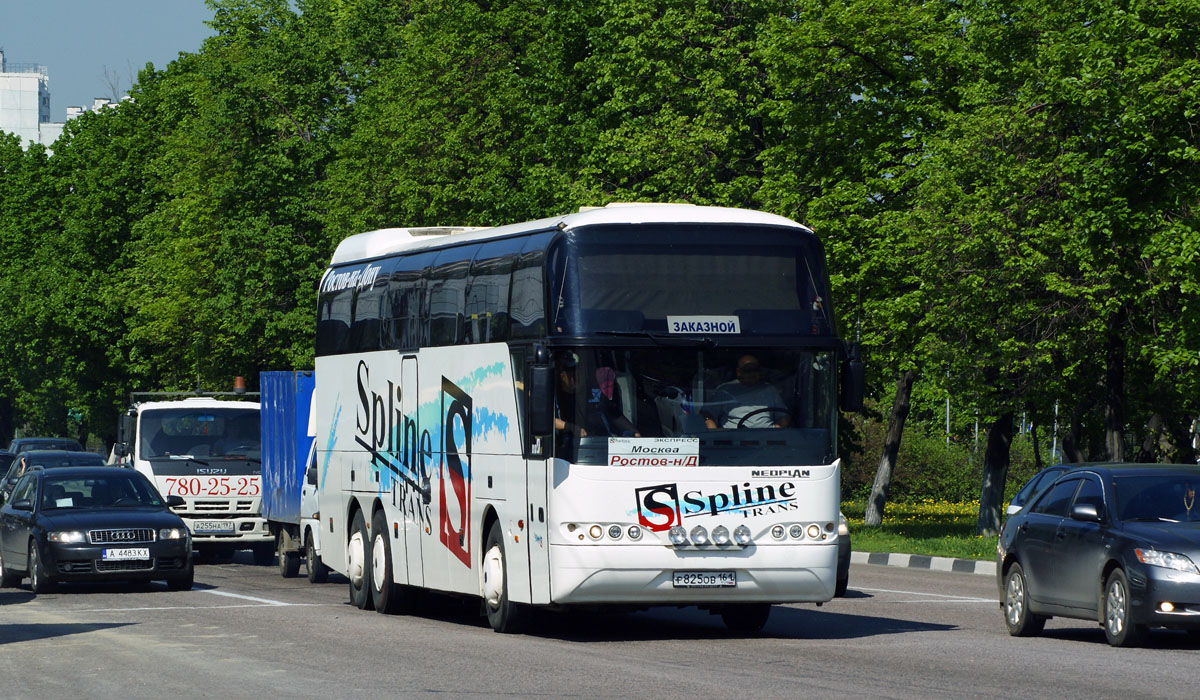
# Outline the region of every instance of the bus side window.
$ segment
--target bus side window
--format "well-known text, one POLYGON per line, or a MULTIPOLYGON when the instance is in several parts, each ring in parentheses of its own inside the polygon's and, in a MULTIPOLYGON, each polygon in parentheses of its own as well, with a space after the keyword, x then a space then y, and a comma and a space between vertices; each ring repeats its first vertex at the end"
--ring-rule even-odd
POLYGON ((509 319, 508 308, 511 273, 517 249, 513 241, 504 240, 481 245, 471 268, 466 295, 464 343, 482 343, 506 341, 509 336, 509 319))
POLYGON ((436 266, 432 269, 428 285, 429 319, 430 326, 429 341, 430 346, 445 346, 457 344, 463 339, 462 324, 468 270, 470 266, 470 255, 475 249, 469 246, 446 249, 438 253, 436 266))
POLYGON ((425 267, 432 259, 432 255, 425 254, 399 258, 388 288, 388 317, 384 341, 389 349, 415 349, 427 344, 427 319, 424 315, 426 286, 425 267))
POLYGON ((316 339, 316 355, 342 354, 349 349, 350 337, 350 328, 353 304, 353 289, 345 289, 322 294, 319 303, 316 339))
POLYGON ((528 239, 522 253, 516 259, 512 274, 511 297, 509 305, 511 320, 511 338, 516 339, 537 339, 545 337, 546 332, 544 291, 545 238, 535 236, 528 239))

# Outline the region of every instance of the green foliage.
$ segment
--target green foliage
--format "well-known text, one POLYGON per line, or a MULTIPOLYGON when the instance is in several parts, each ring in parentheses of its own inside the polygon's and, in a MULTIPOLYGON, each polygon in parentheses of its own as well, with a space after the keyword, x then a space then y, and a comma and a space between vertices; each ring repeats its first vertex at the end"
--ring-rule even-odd
MULTIPOLYGON (((0 318, 0 439, 15 427, 64 431, 67 406, 83 408, 79 430, 111 436, 120 402, 129 390, 223 388, 234 374, 311 366, 314 290, 327 260, 343 236, 382 226, 509 223, 616 200, 680 201, 767 209, 813 224, 825 243, 843 332, 865 342, 870 394, 886 407, 897 371, 915 369, 914 406, 892 489, 894 498, 976 498, 981 458, 962 436, 1008 412, 1025 413, 1047 430, 1055 404, 1079 414, 1085 447, 1100 444, 1104 392, 1122 398, 1132 447, 1155 413, 1180 444, 1200 406, 1200 150, 1194 145, 1200 87, 1195 0, 1089 0, 1081 4, 854 0, 713 2, 709 0, 496 1, 392 0, 211 0, 213 37, 162 70, 144 69, 127 103, 71 121, 52 154, 0 136, 0 293, 11 305, 0 318), (1125 386, 1104 387, 1109 338, 1123 341, 1125 386), (952 444, 944 445, 941 408, 950 398, 952 444)), ((845 453, 847 493, 868 488, 879 456, 882 425, 862 420, 846 432, 861 449, 845 453)), ((1009 486, 1033 464, 1015 441, 1009 486)))

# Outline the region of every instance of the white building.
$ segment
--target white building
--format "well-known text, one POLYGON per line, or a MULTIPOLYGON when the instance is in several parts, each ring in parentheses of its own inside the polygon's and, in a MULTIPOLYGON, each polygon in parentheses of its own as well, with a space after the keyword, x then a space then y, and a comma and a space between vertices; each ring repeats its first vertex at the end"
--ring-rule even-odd
POLYGON ((24 146, 34 142, 49 146, 61 135, 65 123, 50 122, 50 95, 48 87, 48 71, 44 65, 9 63, 0 49, 0 131, 13 133, 20 137, 24 146))

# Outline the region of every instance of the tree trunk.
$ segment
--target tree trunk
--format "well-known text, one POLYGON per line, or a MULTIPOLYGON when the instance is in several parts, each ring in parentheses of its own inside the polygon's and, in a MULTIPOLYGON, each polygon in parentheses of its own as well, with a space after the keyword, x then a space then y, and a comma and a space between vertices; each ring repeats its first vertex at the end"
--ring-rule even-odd
POLYGON ((1031 436, 1035 466, 1035 471, 1041 472, 1043 466, 1043 461, 1041 457, 1038 439, 1038 424, 1036 419, 1031 419, 1031 436))
POLYGON ((903 371, 897 382, 895 398, 889 419, 885 441, 865 513, 865 526, 880 526, 901 442, 904 425, 910 409, 910 396, 915 374, 912 369, 903 371))
POLYGON ((1001 510, 1010 458, 1010 449, 1013 433, 1013 413, 1009 412, 1001 416, 989 427, 984 462, 979 514, 976 533, 982 536, 994 536, 998 534, 1001 521, 1001 510))
POLYGON ((1125 343, 1116 328, 1116 318, 1110 321, 1107 341, 1105 383, 1105 449, 1107 461, 1114 462, 1124 461, 1124 390, 1123 392, 1125 343))
POLYGON ((1145 435, 1135 461, 1141 463, 1151 463, 1159 461, 1158 457, 1160 452, 1159 446, 1165 427, 1162 415, 1154 412, 1147 423, 1145 435))
POLYGON ((1070 427, 1063 441, 1063 448, 1064 462, 1069 463, 1078 463, 1086 461, 1086 456, 1080 448, 1080 438, 1082 430, 1080 416, 1083 409, 1082 405, 1077 405, 1072 410, 1070 427))

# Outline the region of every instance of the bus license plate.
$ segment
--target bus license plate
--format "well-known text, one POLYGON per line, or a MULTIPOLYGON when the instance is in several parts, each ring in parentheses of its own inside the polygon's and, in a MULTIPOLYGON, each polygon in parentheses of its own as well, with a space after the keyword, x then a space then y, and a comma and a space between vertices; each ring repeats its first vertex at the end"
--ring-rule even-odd
POLYGON ((102 550, 102 559, 106 561, 145 560, 150 558, 149 548, 111 548, 102 550))
POLYGON ((233 522, 216 520, 218 521, 195 521, 192 528, 194 534, 232 534, 234 530, 233 522))
POLYGON ((689 588, 736 587, 736 571, 675 571, 673 575, 673 586, 679 588, 689 588))

